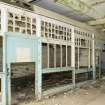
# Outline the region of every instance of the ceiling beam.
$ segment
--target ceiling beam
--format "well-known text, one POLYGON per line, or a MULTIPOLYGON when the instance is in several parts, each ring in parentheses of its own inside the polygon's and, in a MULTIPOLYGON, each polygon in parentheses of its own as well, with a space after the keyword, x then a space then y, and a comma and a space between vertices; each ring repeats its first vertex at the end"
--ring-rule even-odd
POLYGON ((105 18, 101 19, 99 19, 87 22, 89 25, 98 25, 105 24, 105 18))
POLYGON ((98 1, 92 4, 92 6, 100 5, 101 4, 105 3, 105 0, 100 0, 102 1, 98 1))

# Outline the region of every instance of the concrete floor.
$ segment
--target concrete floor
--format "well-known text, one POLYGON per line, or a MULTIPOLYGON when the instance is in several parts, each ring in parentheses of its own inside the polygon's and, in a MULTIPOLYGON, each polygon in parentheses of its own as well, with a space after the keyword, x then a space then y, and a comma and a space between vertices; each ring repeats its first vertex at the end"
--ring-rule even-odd
POLYGON ((73 90, 63 93, 53 96, 49 98, 50 97, 44 97, 46 98, 41 101, 42 102, 37 102, 33 100, 33 101, 25 103, 21 103, 17 105, 105 105, 105 80, 100 80, 102 81, 97 81, 96 83, 92 84, 86 84, 80 88, 78 88, 73 91, 73 90))

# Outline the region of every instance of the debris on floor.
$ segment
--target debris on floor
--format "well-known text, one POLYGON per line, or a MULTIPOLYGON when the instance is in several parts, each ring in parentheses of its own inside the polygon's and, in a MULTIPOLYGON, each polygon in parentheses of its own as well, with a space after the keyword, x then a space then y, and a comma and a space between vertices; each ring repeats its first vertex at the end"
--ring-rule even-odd
MULTIPOLYGON (((41 101, 37 102, 36 100, 35 102, 34 93, 34 92, 30 91, 32 92, 28 91, 30 90, 24 89, 25 90, 17 94, 16 100, 14 102, 16 103, 12 105, 100 105, 98 104, 92 104, 90 103, 96 100, 103 95, 104 98, 105 94, 105 79, 101 79, 103 80, 97 80, 97 81, 93 83, 94 82, 88 82, 80 87, 81 88, 77 88, 73 90, 70 90, 66 92, 57 94, 49 97, 49 96, 44 97, 41 101)), ((103 104, 99 104, 101 105, 105 105, 105 102, 101 103, 103 104)), ((33 90, 34 89, 30 86, 31 88, 29 89, 33 90)))

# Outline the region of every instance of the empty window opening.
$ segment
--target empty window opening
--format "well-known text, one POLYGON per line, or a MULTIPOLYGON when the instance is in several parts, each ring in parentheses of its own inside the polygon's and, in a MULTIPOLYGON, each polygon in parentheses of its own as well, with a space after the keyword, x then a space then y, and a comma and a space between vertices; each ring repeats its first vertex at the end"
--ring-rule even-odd
POLYGON ((68 46, 67 49, 67 64, 69 68, 71 65, 71 46, 68 46))
POLYGON ((42 79, 43 83, 42 85, 43 87, 43 91, 45 91, 45 90, 57 87, 62 86, 69 84, 72 84, 72 71, 67 71, 69 72, 65 71, 64 72, 52 73, 47 74, 43 74, 42 78, 43 77, 42 79))
POLYGON ((76 74, 76 83, 83 82, 88 80, 92 80, 93 76, 93 73, 91 72, 84 72, 86 73, 82 73, 76 74))
POLYGON ((62 45, 62 67, 66 67, 66 45, 62 45))
POLYGON ((29 102, 35 98, 35 63, 33 62, 22 62, 20 63, 12 63, 11 66, 11 85, 12 101, 12 105, 16 104, 17 105, 23 102, 29 102))
POLYGON ((60 45, 56 45, 56 67, 60 67, 61 65, 61 49, 60 45))
POLYGON ((46 43, 42 43, 42 68, 47 68, 48 64, 48 47, 46 43))
POLYGON ((54 45, 53 44, 49 44, 49 68, 54 68, 54 45))

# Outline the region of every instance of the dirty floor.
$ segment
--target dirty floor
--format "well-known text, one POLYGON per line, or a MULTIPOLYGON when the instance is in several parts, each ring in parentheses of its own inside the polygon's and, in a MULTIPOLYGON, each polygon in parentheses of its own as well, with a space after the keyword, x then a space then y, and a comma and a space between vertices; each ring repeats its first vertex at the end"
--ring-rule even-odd
POLYGON ((77 88, 74 90, 70 90, 70 91, 58 94, 51 97, 45 97, 45 99, 41 100, 43 101, 38 102, 33 99, 33 100, 21 103, 13 104, 16 105, 105 105, 105 79, 101 79, 103 80, 97 81, 94 83, 88 83, 83 86, 79 87, 81 88, 77 88))

